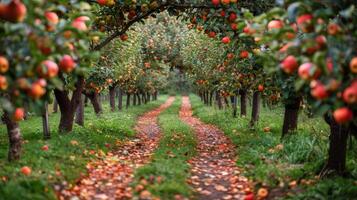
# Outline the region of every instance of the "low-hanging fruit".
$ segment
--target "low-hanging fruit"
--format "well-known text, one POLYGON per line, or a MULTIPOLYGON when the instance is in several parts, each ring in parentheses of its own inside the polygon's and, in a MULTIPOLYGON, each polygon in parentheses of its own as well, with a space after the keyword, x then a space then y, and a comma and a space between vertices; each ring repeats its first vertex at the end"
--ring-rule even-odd
POLYGON ((7 58, 3 56, 0 56, 0 73, 6 73, 8 71, 9 67, 9 63, 7 58))
POLYGON ((7 21, 11 22, 16 23, 24 21, 25 18, 27 13, 27 9, 25 5, 19 0, 12 0, 9 4, 5 5, 7 4, 0 3, 0 18, 7 21))
POLYGON ((226 44, 230 43, 230 38, 227 36, 222 38, 222 43, 226 44))
POLYGON ((298 67, 298 63, 295 57, 291 55, 289 56, 288 56, 281 62, 280 66, 281 68, 285 73, 290 74, 294 72, 298 67))
POLYGON ((336 122, 340 124, 346 123, 352 120, 353 118, 353 114, 351 110, 347 107, 344 107, 337 109, 333 112, 333 116, 336 122))
POLYGON ((26 175, 26 176, 30 175, 32 171, 30 167, 26 166, 23 166, 20 170, 22 174, 26 175))
POLYGON ((76 65, 76 64, 73 58, 69 55, 64 55, 60 61, 59 66, 62 71, 66 73, 68 73, 72 72, 76 65))
POLYGON ((22 108, 16 108, 13 114, 13 119, 16 121, 20 121, 24 119, 25 113, 24 109, 22 108))

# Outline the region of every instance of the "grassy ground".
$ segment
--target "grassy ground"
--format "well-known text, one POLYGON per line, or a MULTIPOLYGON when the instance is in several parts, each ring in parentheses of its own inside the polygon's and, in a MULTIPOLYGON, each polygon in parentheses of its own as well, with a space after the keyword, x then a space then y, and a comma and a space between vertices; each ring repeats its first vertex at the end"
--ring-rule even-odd
POLYGON ((162 133, 162 137, 158 148, 154 153, 152 162, 149 164, 139 168, 135 175, 136 181, 135 185, 141 184, 143 179, 149 180, 143 182, 153 182, 146 187, 153 195, 161 198, 162 199, 174 199, 174 195, 182 195, 188 198, 192 193, 190 186, 185 182, 189 174, 189 167, 186 160, 190 159, 195 153, 196 142, 192 131, 189 126, 180 121, 178 114, 180 109, 181 102, 181 98, 177 97, 173 105, 159 116, 159 122, 162 133))
POLYGON ((328 127, 321 118, 308 118, 304 114, 300 114, 299 125, 297 133, 281 141, 280 137, 283 115, 283 109, 279 107, 272 110, 266 108, 262 108, 260 121, 255 130, 248 127, 250 118, 236 118, 230 117, 232 112, 230 109, 222 110, 218 110, 211 107, 204 106, 197 96, 191 95, 191 99, 195 116, 196 114, 203 122, 215 124, 225 132, 231 139, 237 147, 238 160, 237 165, 244 169, 245 175, 255 182, 257 188, 264 186, 272 188, 280 188, 273 190, 277 195, 284 191, 295 191, 299 194, 293 194, 284 198, 299 199, 353 199, 357 197, 357 150, 356 146, 349 150, 348 157, 348 168, 351 173, 351 177, 347 178, 341 178, 337 177, 319 180, 315 176, 324 164, 326 158, 328 146, 328 136, 329 132, 328 127), (271 131, 267 133, 263 131, 264 127, 270 127, 271 131), (296 181, 299 187, 294 187, 295 181, 296 181), (298 192, 302 189, 305 192, 298 192))
POLYGON ((21 130, 24 140, 22 157, 20 161, 9 163, 7 160, 7 152, 8 144, 6 130, 3 124, 0 128, 0 167, 0 198, 5 200, 28 199, 34 200, 39 199, 54 199, 53 184, 65 181, 71 182, 80 176, 81 173, 85 173, 85 166, 88 161, 95 156, 95 153, 108 150, 110 144, 125 137, 130 137, 134 135, 133 127, 137 116, 163 103, 167 96, 161 96, 158 101, 151 102, 145 105, 132 107, 121 112, 111 112, 107 103, 104 104, 104 114, 99 118, 96 117, 91 106, 88 106, 85 111, 85 127, 75 126, 72 134, 60 135, 56 132, 59 119, 59 114, 51 114, 49 119, 52 132, 52 139, 47 141, 42 140, 42 126, 41 118, 34 116, 20 123, 21 130), (28 166, 32 168, 32 174, 26 177, 19 172, 21 166, 28 166), (48 151, 42 151, 41 147, 46 144, 50 147, 48 151))

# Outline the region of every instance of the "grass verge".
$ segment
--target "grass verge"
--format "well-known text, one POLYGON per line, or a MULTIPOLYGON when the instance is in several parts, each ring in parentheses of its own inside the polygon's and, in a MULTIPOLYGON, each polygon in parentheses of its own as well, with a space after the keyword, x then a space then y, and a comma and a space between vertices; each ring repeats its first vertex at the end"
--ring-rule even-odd
POLYGON ((161 96, 158 100, 140 106, 130 107, 127 111, 125 108, 120 112, 111 112, 108 104, 103 105, 104 112, 100 118, 96 117, 91 106, 85 107, 85 127, 75 126, 73 132, 69 134, 61 135, 57 133, 57 127, 59 120, 59 114, 50 114, 50 127, 52 131, 52 139, 45 141, 42 138, 42 119, 34 115, 27 120, 20 123, 21 130, 24 140, 22 157, 19 161, 10 163, 7 160, 7 154, 8 144, 6 130, 3 124, 0 129, 1 133, 0 138, 0 199, 22 200, 29 199, 33 200, 40 199, 55 199, 53 187, 54 183, 60 183, 65 181, 70 183, 86 172, 86 163, 90 161, 94 157, 96 153, 109 150, 113 143, 123 138, 132 137, 135 133, 133 129, 137 116, 162 104, 168 96, 161 96), (31 176, 25 176, 20 173, 20 169, 24 166, 29 166, 32 170, 31 176), (44 145, 48 145, 50 150, 46 151, 40 149, 44 145))
POLYGON ((357 150, 356 146, 349 150, 347 162, 351 177, 347 178, 334 177, 321 180, 316 179, 315 175, 321 168, 325 162, 328 148, 328 139, 329 129, 325 122, 320 118, 309 118, 301 112, 299 119, 299 126, 296 133, 280 141, 283 115, 283 109, 278 107, 271 110, 263 107, 261 111, 261 118, 259 124, 253 129, 249 128, 249 117, 244 118, 240 117, 236 118, 230 117, 232 112, 230 109, 220 110, 210 107, 204 105, 196 95, 190 96, 195 115, 205 122, 217 125, 232 140, 236 147, 238 157, 237 164, 243 171, 245 176, 254 181, 257 188, 264 186, 270 188, 273 196, 281 196, 285 193, 295 191, 293 194, 283 197, 290 199, 354 199, 357 195, 357 184, 356 180, 357 174, 357 150), (263 131, 264 127, 269 127, 272 131, 268 132, 263 131))
POLYGON ((133 185, 142 185, 155 196, 161 199, 174 199, 174 195, 180 195, 188 197, 192 194, 192 190, 186 181, 189 175, 189 166, 186 161, 195 155, 196 140, 190 127, 185 124, 180 120, 178 115, 181 103, 181 98, 177 97, 172 106, 162 113, 159 117, 159 123, 162 133, 162 138, 157 149, 154 154, 152 161, 148 164, 138 169, 135 175, 136 182, 133 185), (150 183, 146 185, 142 183, 150 183))

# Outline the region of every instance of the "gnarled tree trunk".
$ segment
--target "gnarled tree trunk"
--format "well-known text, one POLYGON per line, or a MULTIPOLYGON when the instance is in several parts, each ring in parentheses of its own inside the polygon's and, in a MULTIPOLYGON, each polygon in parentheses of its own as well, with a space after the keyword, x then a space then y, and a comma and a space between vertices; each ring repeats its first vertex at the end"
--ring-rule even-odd
POLYGON ((260 93, 259 91, 255 91, 253 94, 253 95, 252 112, 250 124, 250 126, 254 126, 257 121, 259 120, 260 106, 260 93))
POLYGON ((109 97, 111 110, 112 112, 115 111, 115 86, 113 85, 109 87, 109 97))
POLYGON ((301 97, 297 97, 293 99, 292 99, 287 103, 285 105, 284 119, 282 133, 282 137, 283 137, 288 134, 288 133, 297 129, 298 121, 298 115, 300 107, 301 101, 302 100, 301 97))
POLYGON ((20 159, 21 151, 22 143, 21 145, 22 139, 20 129, 18 124, 16 121, 12 120, 8 113, 5 111, 2 117, 3 122, 6 124, 8 135, 9 142, 8 159, 10 161, 18 160, 20 159))
POLYGON ((91 92, 86 92, 85 94, 89 99, 91 102, 93 106, 93 108, 97 116, 99 116, 102 112, 102 107, 100 101, 100 97, 98 93, 94 91, 89 91, 91 92))
POLYGON ((75 85, 75 89, 76 88, 73 92, 71 99, 69 97, 69 92, 66 90, 60 91, 62 90, 55 89, 54 91, 56 98, 57 101, 60 108, 61 114, 59 126, 59 132, 64 133, 72 131, 73 127, 74 117, 77 107, 81 99, 82 92, 84 87, 84 79, 83 77, 79 77, 75 85))

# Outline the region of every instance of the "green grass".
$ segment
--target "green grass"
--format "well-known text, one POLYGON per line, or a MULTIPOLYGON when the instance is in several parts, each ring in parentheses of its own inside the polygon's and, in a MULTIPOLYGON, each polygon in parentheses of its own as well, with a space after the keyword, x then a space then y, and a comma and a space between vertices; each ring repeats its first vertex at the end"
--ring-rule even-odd
MULTIPOLYGON (((20 123, 21 130, 24 140, 22 156, 20 160, 12 163, 7 162, 7 157, 8 141, 5 127, 1 125, 0 146, 0 180, 0 198, 5 200, 28 199, 34 200, 39 199, 56 199, 53 190, 53 185, 65 181, 70 183, 77 179, 80 175, 86 172, 85 164, 95 156, 88 153, 92 150, 106 152, 108 149, 105 144, 112 144, 117 140, 134 136, 133 126, 135 125, 137 116, 163 103, 167 96, 161 96, 158 101, 154 101, 144 105, 129 108, 119 112, 111 112, 107 103, 104 104, 104 113, 100 118, 96 117, 90 104, 85 110, 85 128, 75 125, 73 132, 69 134, 61 135, 57 133, 57 127, 59 119, 59 114, 50 114, 50 127, 52 131, 52 139, 45 141, 42 138, 42 119, 34 115, 27 120, 20 123), (32 168, 32 174, 26 177, 19 172, 20 168, 25 165, 32 168), (40 149, 45 144, 49 145, 49 150, 45 152, 40 149), (71 144, 71 141, 77 141, 78 145, 71 144), (2 180, 7 178, 7 181, 2 180)), ((109 148, 113 147, 113 144, 109 148)))
POLYGON ((149 180, 160 176, 162 180, 159 184, 157 181, 149 185, 147 189, 154 195, 163 199, 174 199, 174 196, 178 194, 187 197, 189 197, 192 193, 190 186, 185 182, 189 175, 189 167, 186 161, 195 155, 196 140, 190 127, 185 124, 180 120, 178 115, 182 98, 176 97, 175 101, 171 107, 162 113, 159 117, 159 122, 162 133, 162 137, 158 148, 155 152, 151 163, 138 169, 135 175, 136 182, 134 185, 138 184, 142 178, 149 180))
POLYGON ((283 110, 280 106, 272 109, 262 107, 260 123, 253 129, 249 128, 249 123, 250 117, 242 118, 243 117, 233 118, 231 109, 220 110, 210 107, 204 105, 196 95, 190 95, 194 111, 194 115, 198 116, 203 122, 214 124, 224 131, 227 136, 232 140, 236 147, 238 158, 237 165, 244 170, 244 175, 255 182, 257 188, 263 185, 274 188, 288 189, 290 182, 294 180, 300 183, 302 179, 315 181, 316 183, 312 185, 300 185, 305 192, 297 194, 285 198, 300 199, 351 199, 357 196, 357 182, 355 181, 357 176, 357 148, 355 147, 348 152, 348 168, 351 173, 351 178, 342 178, 336 177, 320 180, 316 180, 315 176, 324 164, 327 156, 329 128, 322 118, 308 118, 305 114, 301 113, 299 117, 299 124, 297 132, 281 141, 281 130, 283 119, 283 110), (264 133, 263 127, 270 127, 272 132, 264 133), (284 145, 280 151, 275 147, 280 144, 284 145))

